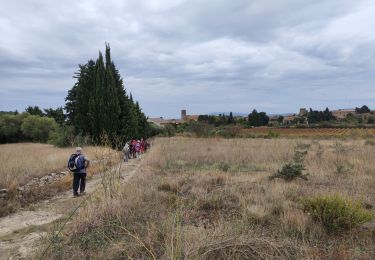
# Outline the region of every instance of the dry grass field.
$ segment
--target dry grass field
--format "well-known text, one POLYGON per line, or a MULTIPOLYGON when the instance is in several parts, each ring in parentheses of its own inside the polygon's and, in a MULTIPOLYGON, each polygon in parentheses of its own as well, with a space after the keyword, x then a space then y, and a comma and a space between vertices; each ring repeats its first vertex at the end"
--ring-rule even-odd
MULTIPOLYGON (((48 144, 28 143, 20 143, 16 144, 6 144, 0 145, 0 189, 8 189, 8 196, 6 200, 0 200, 0 217, 16 211, 20 207, 24 207, 39 200, 48 198, 54 195, 58 192, 71 188, 72 176, 68 175, 57 181, 41 187, 36 186, 24 193, 22 197, 18 195, 17 188, 29 182, 34 178, 42 177, 52 173, 63 171, 67 171, 67 161, 70 155, 74 152, 74 148, 58 148, 48 144)), ((97 160, 106 156, 110 148, 88 146, 84 148, 84 153, 93 161, 97 160)), ((100 167, 95 163, 89 168, 88 175, 90 176, 98 172, 100 167)))
MULTIPOLYGON (((52 145, 33 143, 19 143, 17 144, 6 144, 0 145, 0 161, 1 165, 0 172, 1 179, 0 180, 0 188, 8 188, 12 186, 18 186, 26 183, 35 177, 41 177, 53 172, 58 172, 66 169, 67 162, 70 155, 74 152, 74 148, 57 148, 52 145)), ((90 159, 97 159, 98 155, 98 150, 94 147, 85 147, 84 152, 90 156, 90 159)))
MULTIPOLYGON (((101 259, 373 259, 375 255, 375 221, 368 219, 354 228, 351 221, 356 217, 341 208, 337 217, 348 221, 345 229, 332 232, 324 224, 332 219, 317 219, 303 207, 303 201, 321 195, 333 195, 344 199, 359 202, 353 208, 362 208, 370 215, 374 213, 375 199, 375 147, 372 142, 361 140, 350 141, 293 139, 225 139, 159 138, 151 151, 142 162, 141 171, 124 186, 121 195, 110 199, 97 196, 75 217, 71 224, 53 245, 48 253, 50 258, 59 259, 95 257, 101 259), (281 179, 269 180, 270 176, 292 159, 296 147, 304 147, 307 151, 305 163, 308 180, 296 179, 288 182, 281 179)), ((331 212, 323 212, 328 216, 331 212)))
POLYGON ((303 138, 375 138, 375 129, 371 128, 367 129, 363 128, 280 128, 258 127, 254 127, 256 128, 244 129, 242 130, 240 135, 246 137, 257 136, 262 135, 266 136, 270 131, 277 134, 282 137, 290 137, 294 138, 298 137, 303 138))

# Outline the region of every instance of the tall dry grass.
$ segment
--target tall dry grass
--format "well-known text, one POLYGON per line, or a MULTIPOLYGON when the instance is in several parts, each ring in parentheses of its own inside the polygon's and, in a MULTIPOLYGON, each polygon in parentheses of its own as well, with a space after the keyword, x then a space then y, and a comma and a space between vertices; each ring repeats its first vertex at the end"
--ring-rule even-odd
MULTIPOLYGON (((41 186, 37 185, 30 186, 27 190, 23 190, 21 194, 17 190, 18 187, 30 182, 34 178, 42 177, 54 172, 67 171, 67 162, 70 155, 74 152, 74 148, 57 148, 51 145, 34 143, 20 143, 16 144, 8 144, 0 145, 0 189, 5 188, 9 190, 6 199, 0 199, 0 217, 16 211, 21 207, 27 206, 31 203, 54 196, 57 193, 71 188, 72 180, 72 176, 68 174, 62 178, 41 186)), ((92 161, 91 165, 88 169, 88 177, 98 173, 102 173, 117 164, 121 161, 120 153, 107 146, 88 146, 83 148, 84 154, 92 161)))
POLYGON ((374 188, 375 180, 374 172, 375 146, 359 141, 262 139, 222 139, 160 138, 142 163, 141 169, 117 197, 110 199, 97 196, 75 219, 67 232, 70 236, 55 244, 49 256, 55 258, 96 257, 106 259, 132 258, 137 259, 347 259, 371 259, 375 257, 375 223, 369 223, 354 230, 338 234, 328 234, 320 224, 315 222, 301 208, 300 199, 321 194, 337 194, 361 201, 372 211, 375 204, 374 188), (310 174, 308 182, 300 179, 290 182, 279 180, 269 181, 268 177, 292 158, 294 147, 302 143, 309 147, 306 162, 306 171, 310 174))
MULTIPOLYGON (((0 145, 0 162, 1 166, 0 171, 0 188, 6 188, 10 186, 24 184, 33 178, 43 176, 53 172, 64 171, 66 170, 68 158, 74 152, 74 148, 58 148, 48 144, 28 143, 18 143, 16 144, 4 144, 0 145)), ((96 147, 90 146, 92 147, 84 147, 84 153, 88 155, 93 160, 97 159, 100 153, 96 147)))

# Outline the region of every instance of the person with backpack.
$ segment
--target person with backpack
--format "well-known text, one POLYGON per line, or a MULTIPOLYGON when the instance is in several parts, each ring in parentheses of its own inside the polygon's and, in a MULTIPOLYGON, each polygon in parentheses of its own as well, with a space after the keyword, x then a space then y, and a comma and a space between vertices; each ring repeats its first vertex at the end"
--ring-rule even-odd
POLYGON ((128 162, 130 155, 130 147, 128 142, 126 142, 124 148, 123 147, 124 158, 124 162, 128 162))
POLYGON ((137 142, 134 138, 131 143, 132 149, 132 157, 133 159, 137 158, 136 155, 136 146, 137 142))
POLYGON ((73 193, 74 197, 78 197, 80 195, 84 195, 85 193, 86 181, 87 172, 86 174, 86 168, 88 168, 90 164, 90 160, 82 153, 82 149, 81 147, 77 147, 75 153, 72 154, 69 159, 68 164, 68 168, 72 173, 73 171, 73 193), (80 193, 78 193, 78 190, 80 190, 80 193))
POLYGON ((139 139, 137 142, 136 140, 135 149, 136 153, 136 157, 139 161, 142 157, 141 154, 141 143, 139 139))

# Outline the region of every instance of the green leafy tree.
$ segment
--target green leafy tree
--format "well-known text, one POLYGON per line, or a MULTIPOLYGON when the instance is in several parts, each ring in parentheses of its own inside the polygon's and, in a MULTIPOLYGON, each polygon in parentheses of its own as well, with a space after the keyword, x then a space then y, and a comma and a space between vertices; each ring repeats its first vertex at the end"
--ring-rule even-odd
POLYGON ((265 112, 260 112, 259 114, 255 108, 248 116, 248 122, 247 122, 249 126, 263 126, 268 125, 269 119, 265 112))
POLYGON ((357 114, 369 113, 372 111, 367 107, 369 106, 364 105, 363 106, 359 108, 357 107, 356 106, 355 111, 357 114))
POLYGON ((10 114, 6 114, 0 115, 0 142, 3 143, 12 142, 16 142, 21 140, 25 140, 21 130, 21 126, 23 121, 25 117, 29 116, 29 114, 27 113, 23 113, 21 114, 14 115, 10 114))
POLYGON ((65 122, 65 117, 64 112, 62 107, 60 107, 56 109, 50 108, 48 109, 44 109, 44 114, 48 117, 55 119, 56 123, 58 123, 61 127, 65 122))
POLYGON ((40 142, 47 142, 50 134, 57 128, 57 125, 54 119, 52 118, 36 116, 37 115, 31 115, 23 119, 23 121, 21 127, 22 133, 33 141, 40 142))
POLYGON ((44 115, 42 110, 37 106, 31 107, 33 106, 29 106, 24 110, 31 115, 43 116, 44 115))
POLYGON ((330 121, 335 119, 335 118, 330 110, 327 107, 324 111, 312 110, 312 108, 310 108, 310 109, 307 116, 309 124, 310 123, 318 123, 324 121, 330 121))

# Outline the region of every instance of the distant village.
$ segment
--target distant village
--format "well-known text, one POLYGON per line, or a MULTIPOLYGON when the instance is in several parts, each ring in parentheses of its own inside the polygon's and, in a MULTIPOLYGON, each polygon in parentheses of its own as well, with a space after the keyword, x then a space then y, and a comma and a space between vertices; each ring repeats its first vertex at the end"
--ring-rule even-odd
MULTIPOLYGON (((307 117, 309 111, 305 108, 300 108, 299 112, 295 114, 273 115, 268 116, 269 120, 268 126, 278 126, 282 125, 285 126, 298 124, 296 125, 308 125, 309 123, 307 117)), ((186 109, 182 109, 181 114, 179 119, 164 119, 163 117, 155 118, 148 118, 148 121, 162 127, 168 124, 174 124, 178 125, 180 124, 199 120, 200 115, 188 115, 186 109)), ((356 109, 345 109, 331 110, 330 113, 338 120, 342 120, 346 118, 351 115, 354 117, 357 113, 356 109)), ((375 112, 375 111, 371 111, 368 113, 361 114, 361 118, 367 120, 369 116, 375 112)), ((234 116, 235 119, 242 118, 245 122, 248 117, 240 116, 234 116)))

